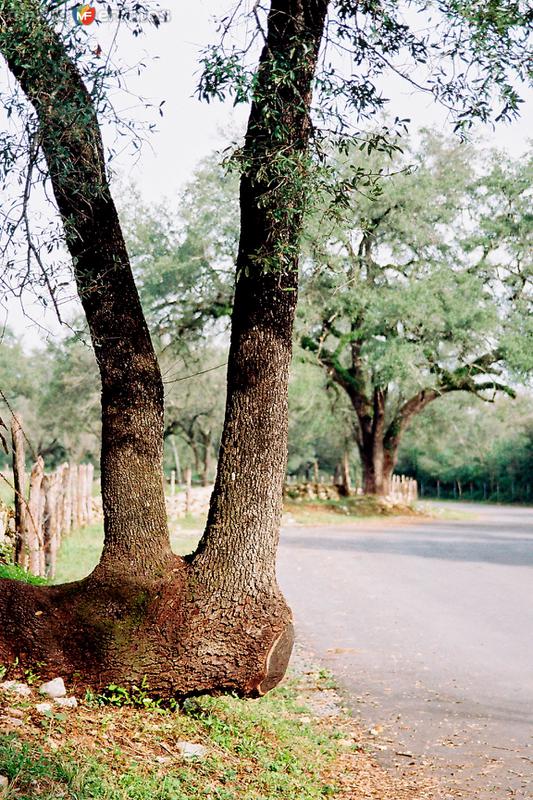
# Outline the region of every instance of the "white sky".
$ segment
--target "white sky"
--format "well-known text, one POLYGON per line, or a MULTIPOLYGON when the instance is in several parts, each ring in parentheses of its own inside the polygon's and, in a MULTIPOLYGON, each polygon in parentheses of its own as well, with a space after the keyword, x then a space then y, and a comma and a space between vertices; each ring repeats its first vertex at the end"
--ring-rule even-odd
MULTIPOLYGON (((165 99, 164 117, 151 116, 150 121, 156 121, 158 129, 144 148, 138 161, 133 161, 131 155, 124 155, 115 167, 119 174, 136 183, 144 199, 158 202, 166 198, 171 201, 192 173, 197 162, 215 149, 227 145, 235 131, 245 124, 247 108, 234 109, 231 104, 201 103, 193 96, 198 77, 198 52, 205 45, 216 40, 216 30, 212 15, 223 15, 232 5, 231 0, 196 0, 186 3, 181 0, 161 0, 161 5, 171 11, 172 20, 156 29, 146 24, 143 35, 135 40, 126 29, 118 38, 119 54, 130 64, 144 57, 147 67, 140 76, 127 82, 130 91, 151 100, 156 106, 165 99)), ((393 112, 414 119, 419 127, 429 126, 446 127, 445 113, 428 98, 415 93, 406 85, 395 80, 387 89, 394 100, 393 112)), ((509 126, 500 124, 494 132, 487 130, 484 135, 489 144, 504 148, 517 158, 526 148, 527 138, 533 135, 533 104, 529 101, 522 113, 521 119, 509 126)), ((43 340, 43 331, 30 323, 21 312, 18 303, 10 302, 8 324, 31 347, 43 340)), ((105 52, 114 25, 107 23, 87 29, 96 37, 105 52)), ((54 334, 59 329, 51 313, 45 315, 30 303, 26 309, 54 334)), ((146 119, 147 111, 139 110, 146 119)))

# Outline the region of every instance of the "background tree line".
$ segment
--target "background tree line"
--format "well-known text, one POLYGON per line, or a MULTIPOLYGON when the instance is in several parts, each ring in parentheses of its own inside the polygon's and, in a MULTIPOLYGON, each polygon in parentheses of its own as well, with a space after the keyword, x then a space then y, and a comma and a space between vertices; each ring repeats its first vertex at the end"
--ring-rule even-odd
MULTIPOLYGON (((331 210, 331 198, 316 201, 303 240, 302 281, 290 391, 289 474, 305 475, 315 461, 330 475, 348 451, 356 481, 370 492, 384 492, 394 467, 420 481, 425 494, 525 502, 531 499, 533 402, 526 386, 532 366, 530 162, 513 163, 502 154, 482 151, 426 132, 419 143, 389 157, 374 153, 365 186, 331 210)), ((198 481, 212 481, 223 421, 229 316, 232 308, 233 270, 239 235, 236 180, 213 156, 202 165, 180 199, 177 216, 168 206, 146 207, 133 188, 127 192, 121 216, 143 305, 161 365, 165 390, 165 463, 168 470, 191 466, 198 481)), ((24 415, 28 431, 51 466, 67 458, 97 460, 100 433, 98 384, 94 359, 82 335, 72 335, 36 354, 27 354, 7 331, 0 356, 1 385, 24 415)), ((338 186, 362 166, 361 154, 351 151, 339 154, 336 164, 338 186)))

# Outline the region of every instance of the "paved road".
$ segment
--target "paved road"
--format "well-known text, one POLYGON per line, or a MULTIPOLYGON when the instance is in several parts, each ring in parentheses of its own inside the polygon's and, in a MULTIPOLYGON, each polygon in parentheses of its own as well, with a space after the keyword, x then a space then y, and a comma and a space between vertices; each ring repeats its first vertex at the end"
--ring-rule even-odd
POLYGON ((381 733, 375 738, 383 759, 398 762, 409 758, 396 753, 413 753, 413 760, 435 763, 450 788, 450 798, 533 798, 533 509, 455 505, 461 519, 367 522, 315 527, 288 527, 283 531, 279 562, 279 580, 295 614, 298 632, 338 678, 352 709, 360 715, 366 726, 381 733))

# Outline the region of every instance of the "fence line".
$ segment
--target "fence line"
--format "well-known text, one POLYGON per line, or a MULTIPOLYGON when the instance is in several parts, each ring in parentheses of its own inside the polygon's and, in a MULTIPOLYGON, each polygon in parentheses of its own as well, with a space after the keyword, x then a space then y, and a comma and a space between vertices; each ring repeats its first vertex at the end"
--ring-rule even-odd
POLYGON ((63 536, 68 535, 72 529, 82 528, 91 523, 93 515, 92 494, 94 467, 91 463, 79 465, 64 463, 51 473, 45 473, 43 458, 39 455, 32 466, 28 483, 25 465, 24 438, 21 417, 17 414, 13 414, 11 429, 12 438, 14 511, 0 502, 0 545, 3 551, 12 551, 13 562, 35 576, 54 578, 57 553, 63 536))
MULTIPOLYGON (((295 476, 288 476, 285 484, 284 493, 286 497, 316 499, 335 499, 363 494, 362 488, 352 488, 350 483, 339 470, 332 479, 320 474, 315 469, 314 480, 299 481, 295 476)), ((418 485, 415 479, 401 475, 393 475, 389 491, 384 499, 391 503, 403 505, 410 505, 418 500, 418 485)))
POLYGON ((417 501, 418 497, 418 485, 415 479, 401 475, 393 475, 391 479, 391 484, 390 491, 388 495, 388 499, 395 503, 399 503, 408 505, 417 501))
POLYGON ((93 517, 92 493, 94 470, 92 463, 80 465, 65 463, 50 473, 45 473, 43 460, 40 456, 31 468, 28 497, 14 492, 14 511, 0 502, 0 547, 8 552, 11 548, 14 563, 36 576, 53 578, 55 574, 57 555, 62 539, 75 529, 79 529, 91 524, 93 517))

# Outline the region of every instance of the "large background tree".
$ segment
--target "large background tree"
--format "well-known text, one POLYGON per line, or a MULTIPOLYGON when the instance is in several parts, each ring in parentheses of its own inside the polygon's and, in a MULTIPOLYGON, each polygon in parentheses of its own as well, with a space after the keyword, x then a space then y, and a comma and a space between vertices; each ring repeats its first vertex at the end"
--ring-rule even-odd
MULTIPOLYGON (((339 210, 337 222, 326 227, 321 216, 311 230, 306 282, 306 311, 302 310, 309 328, 301 341, 314 354, 332 382, 345 391, 353 408, 355 437, 363 469, 365 493, 387 494, 403 434, 415 416, 430 403, 448 393, 461 391, 492 400, 498 391, 514 395, 505 366, 529 369, 531 334, 527 337, 533 288, 531 277, 531 228, 527 206, 530 167, 522 162, 519 177, 515 166, 494 155, 481 161, 482 176, 476 174, 473 149, 428 135, 418 151, 394 159, 398 174, 383 179, 378 196, 358 196, 350 207, 339 210)), ((374 157, 375 175, 384 170, 382 158, 374 157)), ((358 164, 358 157, 349 156, 341 169, 349 165, 358 164)))

